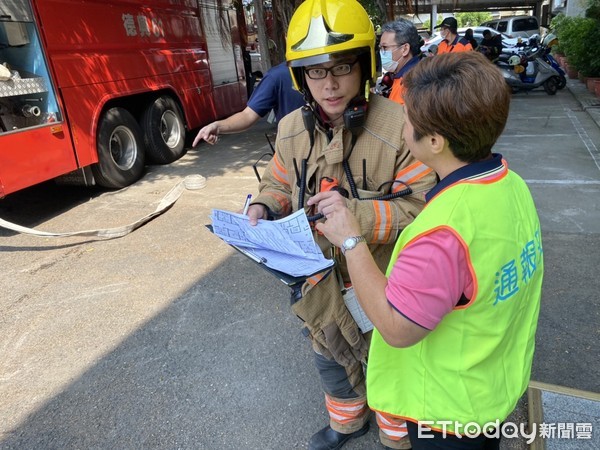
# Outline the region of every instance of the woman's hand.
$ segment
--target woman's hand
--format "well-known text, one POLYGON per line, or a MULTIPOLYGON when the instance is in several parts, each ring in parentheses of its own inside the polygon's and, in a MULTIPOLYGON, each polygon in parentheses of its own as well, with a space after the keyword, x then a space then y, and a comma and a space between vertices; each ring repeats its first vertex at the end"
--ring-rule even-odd
POLYGON ((348 208, 346 202, 345 198, 335 191, 328 191, 319 193, 307 201, 307 206, 316 205, 318 212, 324 214, 326 220, 316 224, 316 229, 324 234, 329 241, 337 247, 341 247, 345 239, 349 237, 361 235, 361 231, 360 226, 356 218, 348 208))

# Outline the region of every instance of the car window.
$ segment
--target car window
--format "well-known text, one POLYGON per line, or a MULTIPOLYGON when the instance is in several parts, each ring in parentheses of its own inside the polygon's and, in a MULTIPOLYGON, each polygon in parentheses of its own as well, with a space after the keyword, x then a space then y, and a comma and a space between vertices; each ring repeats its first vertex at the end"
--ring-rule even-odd
POLYGON ((537 19, 532 17, 530 18, 515 19, 513 22, 513 31, 519 31, 536 30, 538 27, 537 19))
POLYGON ((507 30, 507 26, 508 22, 506 21, 500 21, 499 23, 498 21, 497 27, 496 29, 500 32, 506 32, 507 30))
POLYGON ((527 29, 526 27, 527 23, 525 19, 515 19, 513 22, 513 32, 522 31, 526 30, 527 29))

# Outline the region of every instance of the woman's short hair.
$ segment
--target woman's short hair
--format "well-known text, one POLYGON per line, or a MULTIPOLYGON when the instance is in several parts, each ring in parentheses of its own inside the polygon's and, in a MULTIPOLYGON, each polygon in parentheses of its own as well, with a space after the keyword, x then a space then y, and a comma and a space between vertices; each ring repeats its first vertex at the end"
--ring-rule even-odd
POLYGON ((463 162, 473 162, 487 157, 504 128, 508 117, 510 101, 510 91, 499 69, 482 55, 476 52, 461 52, 444 54, 422 60, 402 78, 406 89, 404 98, 407 114, 414 128, 414 139, 419 140, 425 136, 437 133, 446 138, 455 157, 463 162))

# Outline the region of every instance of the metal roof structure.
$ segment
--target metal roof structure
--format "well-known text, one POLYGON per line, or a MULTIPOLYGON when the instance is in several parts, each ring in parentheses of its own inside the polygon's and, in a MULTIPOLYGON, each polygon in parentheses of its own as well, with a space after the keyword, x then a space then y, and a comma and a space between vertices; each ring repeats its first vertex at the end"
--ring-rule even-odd
POLYGON ((469 12, 480 11, 507 11, 511 10, 528 11, 532 11, 534 15, 540 17, 544 0, 412 0, 412 12, 403 5, 396 5, 395 11, 399 14, 428 14, 437 8, 437 13, 469 12))

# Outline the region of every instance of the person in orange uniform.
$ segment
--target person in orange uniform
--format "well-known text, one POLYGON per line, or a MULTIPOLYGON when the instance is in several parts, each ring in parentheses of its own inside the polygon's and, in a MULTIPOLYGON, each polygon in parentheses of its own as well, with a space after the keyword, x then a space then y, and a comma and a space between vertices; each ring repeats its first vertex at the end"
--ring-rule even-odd
POLYGON ((386 76, 392 79, 391 90, 387 98, 404 105, 403 96, 404 88, 402 84, 402 77, 420 61, 420 44, 417 30, 413 23, 408 20, 402 18, 395 21, 386 23, 382 27, 382 33, 379 47, 382 65, 382 69, 387 71, 386 76))
POLYGON ((439 44, 437 54, 441 54, 455 52, 473 51, 473 48, 467 39, 459 36, 457 30, 458 26, 457 21, 454 17, 448 17, 443 20, 441 24, 434 28, 439 28, 443 39, 441 43, 439 44))

